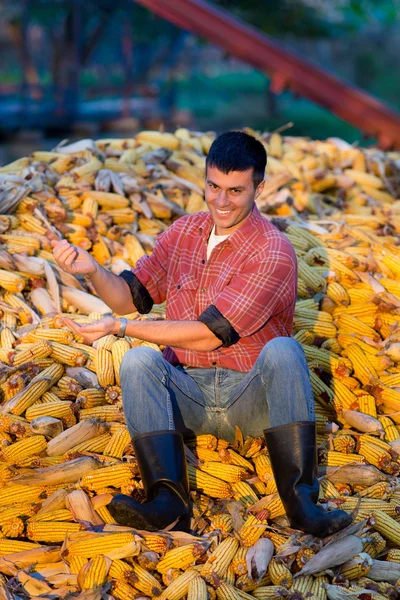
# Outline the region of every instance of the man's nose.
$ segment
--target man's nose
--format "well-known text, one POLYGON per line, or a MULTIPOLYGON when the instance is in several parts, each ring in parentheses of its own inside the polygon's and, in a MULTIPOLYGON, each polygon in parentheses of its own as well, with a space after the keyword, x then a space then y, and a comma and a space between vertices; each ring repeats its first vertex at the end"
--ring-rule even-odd
POLYGON ((221 190, 218 195, 216 199, 215 203, 217 206, 218 207, 223 207, 228 205, 229 204, 229 200, 225 191, 221 190))

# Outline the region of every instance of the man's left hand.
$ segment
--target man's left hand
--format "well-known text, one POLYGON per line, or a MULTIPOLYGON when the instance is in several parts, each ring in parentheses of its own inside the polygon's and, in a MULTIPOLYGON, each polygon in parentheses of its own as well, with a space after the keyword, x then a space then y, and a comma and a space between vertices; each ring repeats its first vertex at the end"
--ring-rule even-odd
POLYGON ((93 323, 85 325, 79 325, 69 318, 65 318, 60 319, 61 322, 75 333, 83 338, 86 343, 90 344, 102 337, 109 334, 115 334, 118 327, 118 323, 117 319, 111 316, 107 316, 93 323))

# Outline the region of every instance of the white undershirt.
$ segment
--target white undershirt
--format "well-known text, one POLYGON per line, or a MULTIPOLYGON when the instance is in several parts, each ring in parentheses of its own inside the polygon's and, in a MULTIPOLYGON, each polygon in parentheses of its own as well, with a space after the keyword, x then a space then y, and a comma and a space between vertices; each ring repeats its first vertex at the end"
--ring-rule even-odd
POLYGON ((208 241, 207 250, 207 260, 209 259, 213 249, 219 244, 229 237, 229 235, 230 234, 221 236, 215 234, 215 225, 214 225, 208 241))

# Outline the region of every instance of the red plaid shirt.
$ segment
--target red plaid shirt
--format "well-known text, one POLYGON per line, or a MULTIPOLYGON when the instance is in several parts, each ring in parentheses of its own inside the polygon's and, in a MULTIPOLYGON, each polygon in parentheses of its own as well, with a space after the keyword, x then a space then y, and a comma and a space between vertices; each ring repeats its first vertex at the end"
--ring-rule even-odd
POLYGON ((210 259, 206 258, 208 240, 213 224, 210 213, 202 212, 180 218, 158 237, 156 245, 151 256, 142 257, 132 271, 146 289, 156 305, 166 300, 166 319, 171 320, 196 320, 210 305, 214 305, 240 336, 238 341, 227 347, 221 347, 213 351, 196 351, 177 348, 166 348, 163 355, 170 363, 203 368, 219 366, 240 371, 250 371, 265 344, 272 338, 291 335, 297 290, 297 263, 294 250, 288 239, 259 212, 255 205, 251 215, 235 232, 213 249, 210 259))

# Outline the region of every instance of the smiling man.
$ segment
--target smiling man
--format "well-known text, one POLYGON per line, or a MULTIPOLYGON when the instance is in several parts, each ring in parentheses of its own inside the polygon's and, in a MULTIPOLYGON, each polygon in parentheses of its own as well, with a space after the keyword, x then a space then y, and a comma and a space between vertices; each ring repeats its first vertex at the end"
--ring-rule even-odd
POLYGON ((288 239, 259 213, 254 201, 263 189, 267 154, 261 142, 243 132, 228 132, 218 137, 211 146, 206 162, 206 200, 209 211, 180 218, 159 236, 152 255, 141 258, 133 269, 117 276, 104 269, 83 249, 74 247, 65 240, 54 245, 54 255, 60 267, 70 273, 88 276, 102 300, 119 315, 136 311, 148 313, 153 305, 166 301, 166 321, 128 321, 109 316, 91 325, 80 327, 66 318, 65 323, 90 342, 110 333, 120 336, 127 335, 165 346, 163 354, 149 347, 135 347, 125 354, 120 371, 124 410, 147 498, 143 505, 124 495, 116 495, 108 507, 117 522, 139 529, 158 530, 176 522, 176 529, 188 530, 190 522, 189 493, 183 438, 208 433, 233 441, 237 424, 245 435, 259 436, 263 430, 277 486, 291 526, 323 538, 350 523, 350 517, 342 511, 325 512, 317 503, 316 449, 313 397, 306 360, 300 345, 291 336, 297 291, 297 268, 295 252, 288 239))

